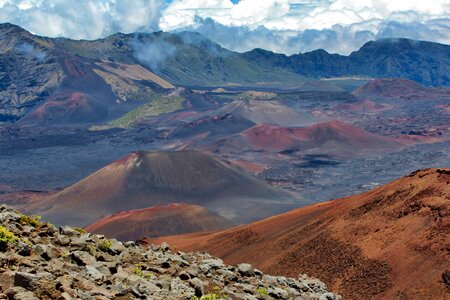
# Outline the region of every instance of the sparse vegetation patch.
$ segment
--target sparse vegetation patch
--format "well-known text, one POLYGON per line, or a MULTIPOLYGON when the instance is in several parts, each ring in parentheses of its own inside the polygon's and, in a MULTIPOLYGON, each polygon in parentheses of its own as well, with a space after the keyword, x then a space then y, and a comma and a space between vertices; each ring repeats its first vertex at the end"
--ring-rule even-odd
POLYGON ((182 109, 182 105, 184 98, 180 96, 169 96, 153 95, 151 100, 147 103, 138 107, 119 118, 109 123, 109 125, 113 127, 128 128, 132 127, 137 121, 142 120, 148 117, 161 115, 161 114, 173 112, 182 109))

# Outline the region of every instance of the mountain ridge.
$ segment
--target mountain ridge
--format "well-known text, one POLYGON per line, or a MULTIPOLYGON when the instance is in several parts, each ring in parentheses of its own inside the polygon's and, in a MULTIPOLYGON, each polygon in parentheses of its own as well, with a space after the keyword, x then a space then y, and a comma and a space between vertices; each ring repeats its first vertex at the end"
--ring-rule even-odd
POLYGON ((431 42, 402 39, 385 39, 367 42, 358 50, 346 56, 319 50, 287 56, 260 49, 240 53, 228 50, 195 32, 168 33, 164 32, 123 34, 119 33, 97 40, 77 40, 36 36, 18 26, 4 23, 0 25, 1 31, 0 42, 0 121, 19 121, 31 112, 36 112, 24 120, 23 123, 78 124, 90 124, 114 120, 149 100, 153 94, 159 95, 176 86, 203 86, 207 87, 267 83, 281 83, 297 86, 314 79, 342 77, 381 77, 406 78, 428 86, 445 86, 450 84, 450 46, 431 42), (81 95, 84 101, 80 106, 74 105, 73 95, 81 95), (137 71, 146 73, 141 76, 135 76, 137 71))
POLYGON ((315 78, 320 77, 360 76, 403 78, 410 79, 422 84, 434 86, 444 86, 449 84, 450 58, 450 46, 445 44, 401 38, 384 38, 373 41, 369 41, 349 55, 331 54, 324 50, 320 49, 288 56, 261 49, 255 49, 242 54, 254 62, 266 67, 285 68, 293 71, 299 74, 315 78), (425 57, 433 64, 426 66, 425 62, 420 60, 425 57), (430 55, 426 54, 426 51, 430 51, 430 55))
MULTIPOLYGON (((378 58, 374 56, 372 60, 378 63, 390 58, 395 60, 412 58, 408 56, 417 54, 424 48, 436 55, 444 50, 444 64, 437 64, 448 69, 449 60, 447 56, 450 46, 440 43, 402 38, 384 38, 366 42, 357 50, 348 55, 344 55, 329 53, 325 50, 320 49, 288 56, 259 48, 241 53, 229 50, 195 32, 185 31, 177 33, 170 33, 161 31, 150 33, 139 32, 126 34, 122 33, 117 33, 101 39, 91 40, 76 40, 65 38, 52 38, 36 36, 18 26, 3 22, 0 26, 15 29, 14 32, 21 32, 34 37, 57 42, 68 50, 77 43, 88 45, 98 44, 105 50, 112 51, 111 45, 124 53, 129 50, 130 44, 126 43, 152 42, 160 39, 165 42, 167 46, 194 46, 191 50, 196 51, 202 48, 208 50, 203 54, 216 54, 215 58, 239 57, 270 69, 286 69, 295 73, 312 77, 330 77, 348 75, 370 75, 374 77, 404 77, 429 85, 447 85, 449 81, 448 77, 439 78, 439 74, 434 73, 428 77, 420 78, 415 73, 410 76, 400 76, 402 72, 381 71, 387 65, 369 65, 373 72, 360 72, 356 71, 363 61, 367 62, 368 53, 382 55, 378 58), (260 57, 267 57, 267 62, 262 64, 260 57), (310 73, 304 73, 305 69, 309 71, 312 67, 317 69, 310 73), (349 64, 346 60, 355 58, 355 62, 349 64), (292 63, 292 67, 285 66, 292 63), (328 65, 323 63, 328 61, 328 65), (339 66, 342 70, 338 71, 339 66)), ((77 54, 88 58, 107 59, 108 51, 96 52, 91 52, 87 49, 73 48, 77 54)), ((136 58, 121 56, 125 63, 136 62, 136 58)), ((415 66, 405 66, 404 72, 409 72, 415 69, 415 66)), ((432 61, 439 62, 438 58, 429 57, 432 61)), ((420 59, 426 51, 415 57, 420 59)), ((439 70, 434 67, 430 68, 434 71, 439 70)), ((448 74, 443 71, 443 75, 448 74)), ((195 81, 195 77, 190 79, 195 81)), ((172 82, 178 84, 181 82, 172 82)))

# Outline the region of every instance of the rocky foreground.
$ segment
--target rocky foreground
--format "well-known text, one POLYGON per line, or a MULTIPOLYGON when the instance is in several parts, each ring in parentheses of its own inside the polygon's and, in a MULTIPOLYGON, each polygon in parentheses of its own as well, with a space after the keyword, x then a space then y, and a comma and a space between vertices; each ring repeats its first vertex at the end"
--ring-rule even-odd
POLYGON ((322 282, 304 275, 297 279, 265 275, 260 271, 245 263, 234 266, 225 265, 222 260, 205 253, 188 253, 172 250, 166 245, 144 247, 134 242, 123 243, 105 238, 101 235, 90 234, 79 228, 62 227, 57 228, 48 223, 41 222, 38 218, 26 216, 6 206, 0 206, 0 299, 156 299, 315 299, 325 300, 341 299, 341 297, 328 291, 326 285, 322 282))

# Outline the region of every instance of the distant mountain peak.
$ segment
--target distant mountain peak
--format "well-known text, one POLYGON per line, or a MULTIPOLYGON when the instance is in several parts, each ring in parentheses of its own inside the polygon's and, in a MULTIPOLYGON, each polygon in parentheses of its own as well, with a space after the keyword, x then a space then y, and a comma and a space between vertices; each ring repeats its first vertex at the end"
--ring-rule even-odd
POLYGON ((15 25, 11 23, 0 23, 0 38, 2 38, 6 37, 20 34, 21 35, 28 35, 32 36, 32 34, 28 31, 21 27, 17 25, 15 25))
POLYGON ((7 29, 13 29, 17 30, 26 31, 26 30, 19 26, 8 22, 4 22, 6 23, 0 23, 0 29, 4 30, 7 29))

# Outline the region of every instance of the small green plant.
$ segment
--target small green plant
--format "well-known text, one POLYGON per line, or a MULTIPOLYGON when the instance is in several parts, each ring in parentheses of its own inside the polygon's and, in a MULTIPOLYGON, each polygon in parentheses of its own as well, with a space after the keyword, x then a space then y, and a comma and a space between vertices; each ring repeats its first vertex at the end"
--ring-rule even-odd
POLYGON ((193 297, 193 300, 214 300, 225 299, 229 299, 229 296, 225 294, 223 294, 209 293, 209 294, 201 296, 200 298, 196 296, 193 297))
POLYGON ((91 245, 87 245, 84 249, 84 251, 85 251, 92 255, 95 255, 96 251, 95 247, 91 245))
POLYGON ((22 225, 29 225, 36 228, 37 227, 41 226, 41 221, 40 223, 41 217, 42 216, 31 216, 21 215, 19 219, 19 223, 22 225))
POLYGON ((33 245, 31 241, 27 238, 24 238, 20 239, 22 242, 30 246, 32 246, 33 245))
POLYGON ((138 276, 143 277, 142 265, 140 264, 136 264, 134 270, 133 268, 133 273, 138 276))
POLYGON ((76 227, 73 229, 81 234, 85 234, 86 232, 83 228, 79 227, 76 227))
POLYGON ((111 248, 112 244, 110 240, 105 240, 101 241, 98 245, 98 249, 105 252, 107 251, 111 248))
POLYGON ((257 288, 257 291, 259 294, 268 296, 269 294, 266 288, 262 287, 258 287, 260 288, 257 288))
POLYGON ((10 243, 17 241, 17 237, 5 227, 0 225, 0 247, 4 248, 5 247, 10 243))
POLYGON ((69 256, 71 254, 67 251, 65 251, 60 254, 60 258, 63 260, 69 256))
POLYGON ((138 276, 146 279, 150 279, 154 277, 154 274, 150 272, 147 272, 143 270, 143 264, 141 263, 137 263, 139 264, 136 264, 133 270, 133 273, 138 276))

